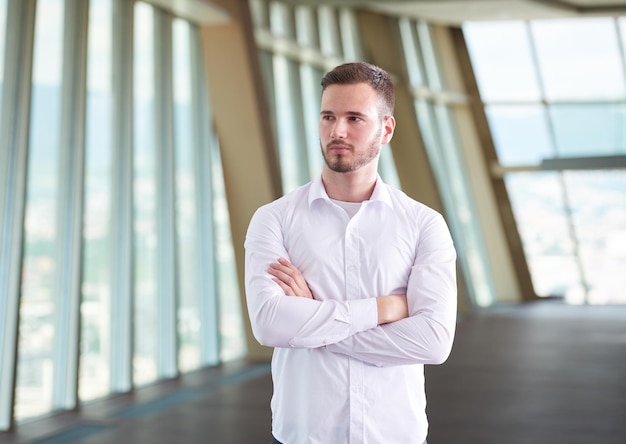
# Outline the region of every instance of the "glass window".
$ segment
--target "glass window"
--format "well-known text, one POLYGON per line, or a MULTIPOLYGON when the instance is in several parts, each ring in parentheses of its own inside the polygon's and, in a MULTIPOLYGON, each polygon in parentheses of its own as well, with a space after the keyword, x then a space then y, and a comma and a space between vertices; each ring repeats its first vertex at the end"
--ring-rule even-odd
POLYGON ((283 190, 287 193, 309 180, 308 167, 300 90, 300 83, 299 68, 296 63, 280 55, 273 55, 274 80, 276 85, 281 85, 281 88, 275 88, 275 107, 277 127, 277 142, 282 176, 283 190))
POLYGON ((277 36, 284 37, 294 37, 295 35, 293 19, 293 12, 291 7, 279 2, 270 2, 270 24, 272 33, 277 36))
POLYGON ((37 5, 34 44, 30 138, 25 223, 24 257, 22 275, 22 282, 15 417, 19 420, 47 413, 52 406, 53 372, 54 323, 55 305, 52 291, 55 269, 55 252, 59 142, 59 120, 61 100, 63 17, 64 4, 62 0, 38 0, 37 5))
POLYGON ((547 124, 545 108, 538 104, 536 105, 490 105, 485 107, 485 111, 488 121, 500 164, 505 166, 534 165, 540 164, 543 158, 553 158, 556 154, 553 149, 547 124))
POLYGON ((303 123, 305 132, 307 152, 307 160, 309 167, 309 178, 320 176, 323 166, 323 156, 321 155, 318 125, 320 120, 320 111, 321 89, 320 80, 323 75, 322 71, 306 64, 300 65, 303 109, 303 123))
MULTIPOLYGON (((626 201, 626 172, 622 170, 586 172, 574 171, 563 173, 571 201, 573 223, 579 245, 579 250, 582 264, 585 271, 585 280, 588 287, 585 302, 596 304, 626 303, 626 272, 626 201)), ((582 301, 584 294, 576 294, 576 300, 582 301)))
MULTIPOLYGON (((445 103, 435 103, 424 96, 414 96, 414 104, 418 123, 428 158, 440 191, 452 233, 458 245, 460 263, 470 287, 472 302, 480 306, 490 305, 494 299, 493 288, 479 228, 474 217, 474 205, 468 190, 468 180, 463 169, 463 161, 456 135, 454 113, 445 103)), ((445 89, 439 70, 436 50, 428 24, 411 22, 400 20, 399 25, 404 52, 408 63, 412 61, 412 66, 406 65, 412 88, 422 87, 431 92, 445 89)))
POLYGON ((134 338, 133 379, 136 384, 141 385, 154 381, 157 377, 157 330, 158 326, 157 269, 156 187, 157 187, 155 162, 156 156, 154 140, 155 126, 154 120, 155 104, 154 79, 154 19, 152 6, 139 2, 135 4, 134 103, 134 276, 135 306, 134 315, 134 338))
POLYGON ((596 104, 555 104, 549 107, 550 114, 552 118, 556 140, 557 154, 562 157, 626 154, 626 108, 625 104, 598 103, 596 104))
POLYGON ((565 173, 565 181, 570 192, 574 227, 580 246, 580 254, 588 287, 586 302, 593 304, 603 304, 626 303, 626 295, 624 291, 626 280, 624 273, 626 269, 626 173, 623 169, 611 171, 571 171, 565 173), (598 225, 598 220, 604 221, 598 225))
MULTIPOLYGON (((620 58, 615 22, 613 18, 594 18, 590 19, 533 21, 531 25, 536 44, 539 67, 541 71, 546 95, 549 100, 574 99, 623 98, 625 93, 624 73, 620 58)), ((509 49, 512 54, 516 51, 509 49)))
MULTIPOLYGON (((626 41, 625 18, 587 18, 531 21, 527 40, 537 53, 535 62, 528 56, 527 66, 515 68, 521 72, 536 70, 546 97, 526 97, 536 104, 499 106, 487 105, 485 109, 500 162, 503 166, 532 165, 547 157, 578 157, 623 154, 626 150, 626 110, 624 99, 626 93, 623 62, 626 53, 621 55, 617 29, 621 32, 622 46, 626 41)), ((614 228, 616 219, 623 226, 624 195, 615 189, 624 188, 623 175, 609 171, 577 171, 560 173, 508 173, 505 179, 536 293, 540 296, 557 295, 572 303, 604 303, 620 301, 615 295, 615 286, 619 279, 614 272, 616 266, 623 266, 623 257, 613 251, 612 245, 621 245, 622 233, 614 228)), ((489 48, 504 38, 494 25, 478 23, 464 27, 474 68, 478 77, 493 69, 489 48)), ((489 90, 493 85, 482 80, 479 84, 484 99, 490 98, 489 90)), ((517 52, 516 46, 508 46, 504 43, 511 55, 517 52)), ((514 87, 519 79, 510 75, 514 87)), ((515 27, 527 26, 521 22, 515 27)))
POLYGON ((570 302, 578 302, 583 286, 575 250, 575 240, 572 235, 567 214, 569 209, 565 206, 562 181, 559 173, 545 173, 511 173, 504 176, 513 211, 520 234, 531 274, 535 291, 540 297, 553 296, 564 297, 570 302))
POLYGON ((178 287, 178 358, 180 371, 187 371, 198 368, 201 362, 200 350, 201 332, 200 306, 199 269, 200 264, 198 248, 199 244, 197 218, 197 197, 194 172, 195 168, 193 126, 190 28, 188 23, 177 18, 173 23, 173 40, 174 124, 175 155, 176 211, 178 287))
POLYGON ((296 33, 298 45, 299 45, 305 48, 319 48, 319 38, 316 25, 317 23, 313 8, 309 6, 298 6, 295 10, 296 33))
POLYGON ((540 100, 539 86, 537 82, 527 29, 523 22, 491 22, 487 23, 468 23, 462 26, 474 68, 476 78, 482 98, 484 102, 515 100, 525 101, 540 100))
POLYGON ((112 0, 90 0, 89 16, 86 135, 85 194, 83 275, 81 313, 81 335, 79 395, 81 400, 89 400, 108 394, 110 383, 110 344, 111 330, 108 316, 110 312, 111 294, 109 245, 111 241, 111 223, 112 125, 112 0))
POLYGON ((425 75, 423 72, 423 61, 417 41, 417 31, 412 21, 405 18, 399 19, 399 30, 401 35, 404 59, 406 60, 406 67, 409 79, 409 83, 414 87, 425 86, 425 75))
POLYGON ((320 48, 323 55, 328 57, 341 56, 341 46, 340 33, 338 28, 337 17, 335 10, 332 6, 322 5, 317 8, 318 12, 318 20, 320 44, 320 48))
POLYGON ((221 361, 231 361, 245 356, 246 348, 244 329, 244 319, 239 297, 234 296, 240 294, 239 283, 232 237, 230 229, 230 220, 225 190, 225 185, 219 148, 216 142, 212 148, 213 205, 214 214, 216 254, 218 283, 219 309, 220 355, 221 361))

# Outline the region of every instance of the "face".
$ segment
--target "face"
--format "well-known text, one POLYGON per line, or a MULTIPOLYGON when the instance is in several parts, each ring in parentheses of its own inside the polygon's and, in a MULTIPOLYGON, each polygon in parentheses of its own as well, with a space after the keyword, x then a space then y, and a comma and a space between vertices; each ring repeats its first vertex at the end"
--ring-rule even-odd
POLYGON ((366 166, 377 167, 377 162, 382 146, 390 141, 395 125, 394 117, 380 115, 379 98, 375 90, 366 83, 348 85, 329 85, 323 93, 321 103, 321 111, 319 129, 321 148, 327 168, 337 173, 348 173, 357 171, 366 166))

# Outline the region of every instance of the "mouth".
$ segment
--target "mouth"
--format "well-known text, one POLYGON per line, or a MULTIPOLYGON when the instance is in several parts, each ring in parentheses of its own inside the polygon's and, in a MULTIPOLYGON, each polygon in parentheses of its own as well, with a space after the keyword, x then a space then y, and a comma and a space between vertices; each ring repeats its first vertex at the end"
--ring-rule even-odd
POLYGON ((350 145, 334 143, 332 143, 328 145, 328 150, 337 154, 342 154, 350 152, 352 148, 350 145))

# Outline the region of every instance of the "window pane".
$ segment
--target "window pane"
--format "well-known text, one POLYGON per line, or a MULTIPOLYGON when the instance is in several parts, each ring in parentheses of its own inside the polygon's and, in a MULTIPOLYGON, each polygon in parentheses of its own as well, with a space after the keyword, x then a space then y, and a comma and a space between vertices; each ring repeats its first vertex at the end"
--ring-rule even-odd
POLYGON ((580 253, 585 272, 585 277, 589 287, 587 302, 595 304, 618 303, 626 303, 626 228, 626 173, 623 169, 613 171, 579 172, 566 172, 565 177, 573 211, 573 220, 579 244, 580 253))
POLYGON ((485 102, 501 100, 539 100, 540 94, 530 48, 526 25, 522 22, 490 22, 486 23, 468 23, 463 26, 464 33, 482 98, 485 102))
POLYGON ((539 164, 543 158, 550 158, 555 156, 549 136, 544 108, 539 105, 526 105, 504 106, 493 105, 484 107, 486 113, 500 164, 505 166, 528 165, 539 164))
POLYGON ((554 127, 557 145, 558 156, 568 157, 621 154, 626 153, 626 107, 622 104, 603 104, 571 105, 562 104, 549 107, 554 127))
POLYGON ((575 302, 582 288, 580 275, 575 254, 575 248, 567 220, 562 188, 559 173, 513 173, 505 176, 505 180, 517 224, 530 270, 535 291, 538 296, 563 296, 570 302, 575 302))
POLYGON ((199 266, 197 212, 196 204, 197 200, 194 171, 195 164, 194 153, 191 76, 190 39, 190 31, 188 23, 182 20, 174 20, 173 25, 173 45, 174 117, 176 168, 175 172, 176 188, 176 217, 179 288, 178 313, 179 368, 184 372, 200 367, 200 295, 198 270, 199 266))
POLYGON ((218 281, 220 349, 220 360, 225 362, 241 358, 246 354, 246 346, 242 311, 239 297, 234 296, 240 294, 240 290, 231 230, 221 159, 218 145, 214 143, 212 153, 213 203, 215 230, 216 253, 218 281))
POLYGON ((276 117, 278 136, 278 145, 283 187, 285 193, 292 190, 308 181, 309 177, 304 128, 302 113, 302 107, 299 70, 297 64, 280 55, 274 55, 274 74, 275 84, 282 86, 275 89, 276 99, 276 117))
POLYGON ((110 326, 109 322, 111 295, 109 245, 111 240, 110 224, 111 220, 111 162, 112 154, 111 135, 113 130, 111 121, 112 105, 112 9, 111 0, 90 0, 89 23, 86 135, 85 197, 83 276, 81 312, 81 346, 79 392, 81 400, 88 400, 107 394, 109 390, 110 372, 110 326))
POLYGON ((323 76, 322 71, 304 63, 300 68, 303 108, 303 122, 306 140, 307 158, 309 169, 309 178, 316 177, 321 174, 323 163, 323 157, 320 150, 320 144, 318 126, 319 120, 321 93, 321 89, 320 80, 323 76))
POLYGON ((134 289, 135 293, 133 378, 135 383, 140 385, 153 381, 157 378, 157 311, 158 307, 157 290, 157 267, 156 196, 156 175, 154 135, 154 109, 155 105, 154 80, 154 40, 153 8, 144 3, 135 3, 134 102, 134 232, 134 289))
POLYGON ((532 21, 532 29, 536 42, 536 46, 547 99, 622 98, 625 92, 624 74, 620 59, 615 23, 612 18, 595 18, 591 19, 532 21))
POLYGON ((25 222, 25 234, 22 291, 20 309, 20 329, 15 417, 19 420, 49 412, 52 403, 54 322, 55 306, 52 290, 55 268, 56 213, 59 146, 59 118, 61 99, 63 4, 62 0, 38 0, 35 30, 30 139, 25 222))

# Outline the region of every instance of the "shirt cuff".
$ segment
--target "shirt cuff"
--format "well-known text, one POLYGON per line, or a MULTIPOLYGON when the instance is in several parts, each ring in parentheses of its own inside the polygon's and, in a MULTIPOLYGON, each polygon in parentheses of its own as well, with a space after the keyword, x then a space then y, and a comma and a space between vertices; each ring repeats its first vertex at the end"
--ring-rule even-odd
POLYGON ((368 298, 364 299, 351 300, 347 301, 350 313, 351 325, 351 334, 371 329, 378 325, 378 316, 376 298, 368 298))

